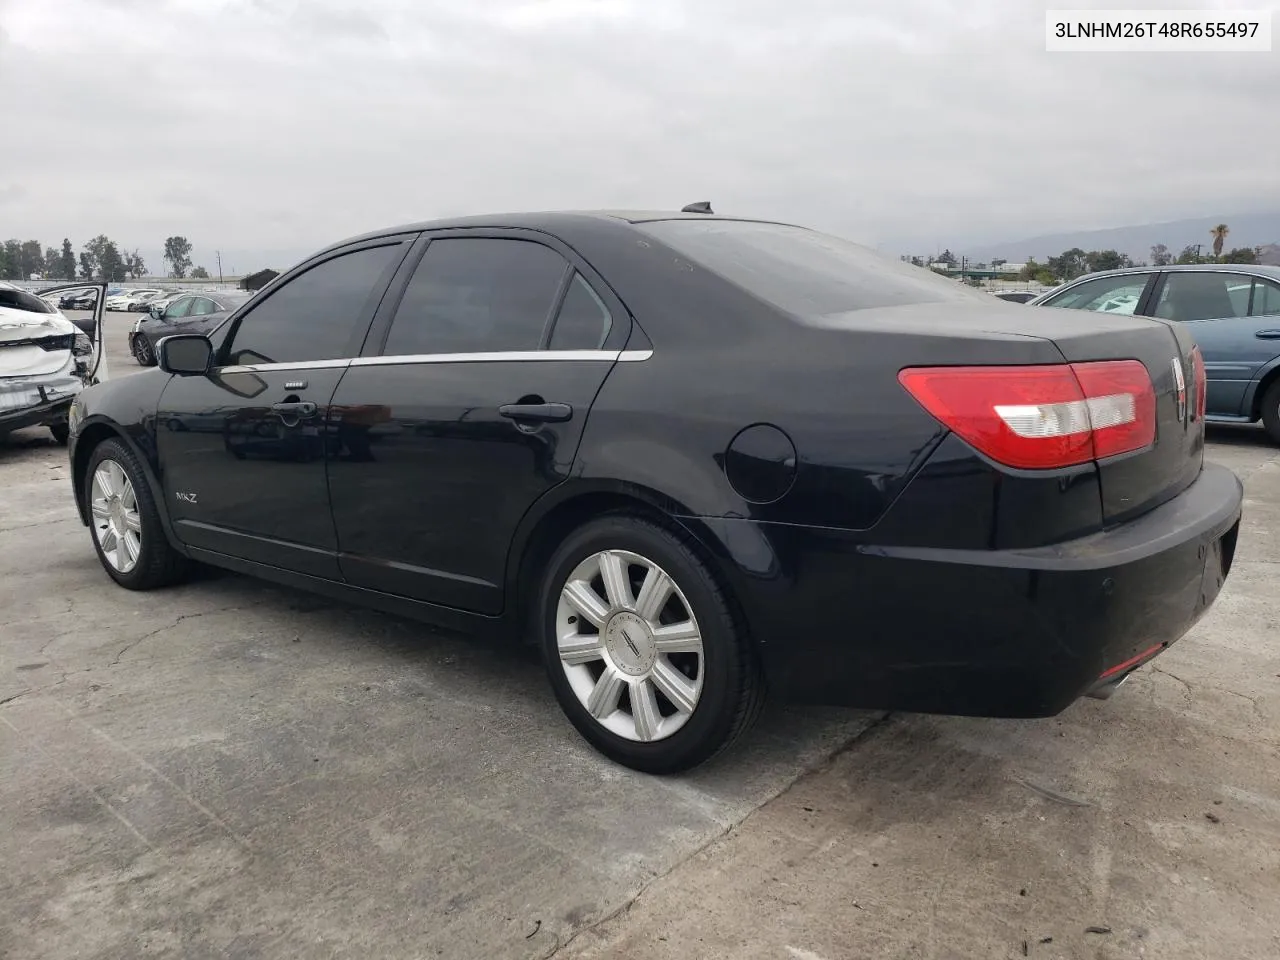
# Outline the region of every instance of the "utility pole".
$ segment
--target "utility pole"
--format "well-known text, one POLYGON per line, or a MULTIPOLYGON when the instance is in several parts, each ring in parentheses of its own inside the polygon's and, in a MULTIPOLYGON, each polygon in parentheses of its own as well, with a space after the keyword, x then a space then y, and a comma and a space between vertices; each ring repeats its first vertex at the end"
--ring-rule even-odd
POLYGON ((219 277, 219 284, 221 285, 223 281, 222 269, 221 264, 220 251, 215 251, 217 262, 218 271, 219 277))

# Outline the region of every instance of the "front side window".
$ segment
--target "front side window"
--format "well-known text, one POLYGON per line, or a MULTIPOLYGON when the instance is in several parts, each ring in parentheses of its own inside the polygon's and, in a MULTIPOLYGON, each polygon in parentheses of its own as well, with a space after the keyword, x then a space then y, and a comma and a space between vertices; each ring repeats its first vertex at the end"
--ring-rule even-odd
POLYGON ((529 351, 538 349, 568 264, 556 251, 533 241, 491 238, 442 238, 430 242, 397 308, 383 353, 398 356, 425 354, 529 351))
POLYGON ((1181 322, 1247 316, 1249 278, 1236 274, 1209 272, 1176 272, 1168 274, 1153 312, 1156 317, 1181 322))
POLYGON ((1148 280, 1149 274, 1126 274, 1117 276, 1102 277, 1080 283, 1045 302, 1046 306, 1130 315, 1135 313, 1148 280))
POLYGON ((170 304, 164 311, 164 318, 169 320, 185 318, 190 315, 195 298, 191 297, 182 297, 170 304))
POLYGON ((357 250, 326 260, 290 279, 243 317, 232 336, 227 363, 236 364, 303 362, 344 358, 352 353, 352 342, 358 325, 367 319, 374 295, 381 292, 383 277, 403 253, 402 243, 357 250))

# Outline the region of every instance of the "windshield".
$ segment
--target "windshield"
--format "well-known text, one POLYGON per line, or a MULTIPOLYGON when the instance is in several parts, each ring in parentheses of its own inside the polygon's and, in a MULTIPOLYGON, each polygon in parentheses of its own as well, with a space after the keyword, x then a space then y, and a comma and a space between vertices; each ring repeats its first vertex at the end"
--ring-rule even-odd
POLYGON ((953 301, 990 301, 989 297, 926 269, 888 258, 860 245, 801 227, 748 221, 678 219, 641 223, 636 226, 691 260, 785 311, 800 316, 820 316, 865 309, 953 301))

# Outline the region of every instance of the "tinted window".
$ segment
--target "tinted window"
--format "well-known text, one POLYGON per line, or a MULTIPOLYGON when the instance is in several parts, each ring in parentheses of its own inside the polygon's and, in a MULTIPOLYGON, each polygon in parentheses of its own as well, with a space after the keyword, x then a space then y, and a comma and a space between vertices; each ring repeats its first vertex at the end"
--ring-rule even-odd
POLYGON ((394 244, 360 250, 330 259, 291 279, 243 317, 233 336, 228 363, 294 362, 343 358, 352 353, 351 343, 358 323, 367 318, 367 309, 384 273, 403 252, 402 244, 394 244))
POLYGON ((605 342, 612 324, 612 317, 607 307, 583 277, 576 271, 557 316, 549 346, 554 350, 585 350, 600 349, 605 342))
POLYGON ((1232 287, 1247 287, 1248 279, 1236 274, 1201 272, 1168 273, 1154 311, 1154 316, 1181 322, 1242 316, 1247 314, 1248 297, 1232 296, 1232 287))
POLYGON ((517 240, 482 238, 448 238, 432 241, 412 277, 392 323, 384 353, 390 355, 519 351, 537 350, 567 265, 560 255, 542 244, 517 240))
POLYGON ((740 221, 683 219, 637 224, 638 228, 661 241, 683 256, 779 308, 801 316, 816 316, 870 308, 950 301, 990 303, 988 295, 938 275, 927 269, 890 259, 857 244, 800 227, 740 221))
POLYGON ((1271 281, 1256 279, 1254 284, 1251 316, 1263 316, 1280 315, 1280 284, 1271 281))
POLYGON ((1131 315, 1136 311, 1149 274, 1130 274, 1099 278, 1083 282, 1046 301, 1045 306, 1131 315))
POLYGON ((56 312, 51 306, 39 297, 15 288, 0 287, 0 306, 34 313, 45 314, 56 312))

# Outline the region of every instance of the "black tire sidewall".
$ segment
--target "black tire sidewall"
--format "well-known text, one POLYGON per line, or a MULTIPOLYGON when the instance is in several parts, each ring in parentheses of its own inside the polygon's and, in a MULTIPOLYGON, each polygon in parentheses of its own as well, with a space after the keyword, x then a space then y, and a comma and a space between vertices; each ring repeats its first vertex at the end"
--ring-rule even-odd
POLYGON ((146 589, 154 577, 153 560, 157 554, 171 550, 164 533, 151 489, 135 455, 119 440, 109 439, 96 446, 90 455, 83 482, 86 512, 90 518, 90 526, 95 525, 91 512, 94 473, 103 461, 112 460, 121 466, 134 490, 141 524, 140 551, 134 567, 126 573, 116 570, 105 557, 95 529, 89 532, 99 560, 107 574, 120 585, 132 589, 146 589))
POLYGON ((1271 440, 1280 445, 1280 379, 1269 386, 1262 399, 1261 412, 1262 423, 1271 440))
POLYGON ((560 706, 578 731, 603 754, 627 766, 651 773, 675 772, 691 767, 715 754, 732 735, 744 695, 745 651, 726 601, 704 565, 676 536, 642 519, 614 515, 593 522, 572 533, 553 554, 540 586, 535 623, 549 679, 560 706), (645 743, 620 737, 603 727, 581 704, 568 681, 558 655, 555 617, 561 589, 571 571, 589 555, 608 549, 627 550, 657 563, 676 582, 692 609, 703 638, 703 689, 693 714, 681 730, 663 740, 645 743))

